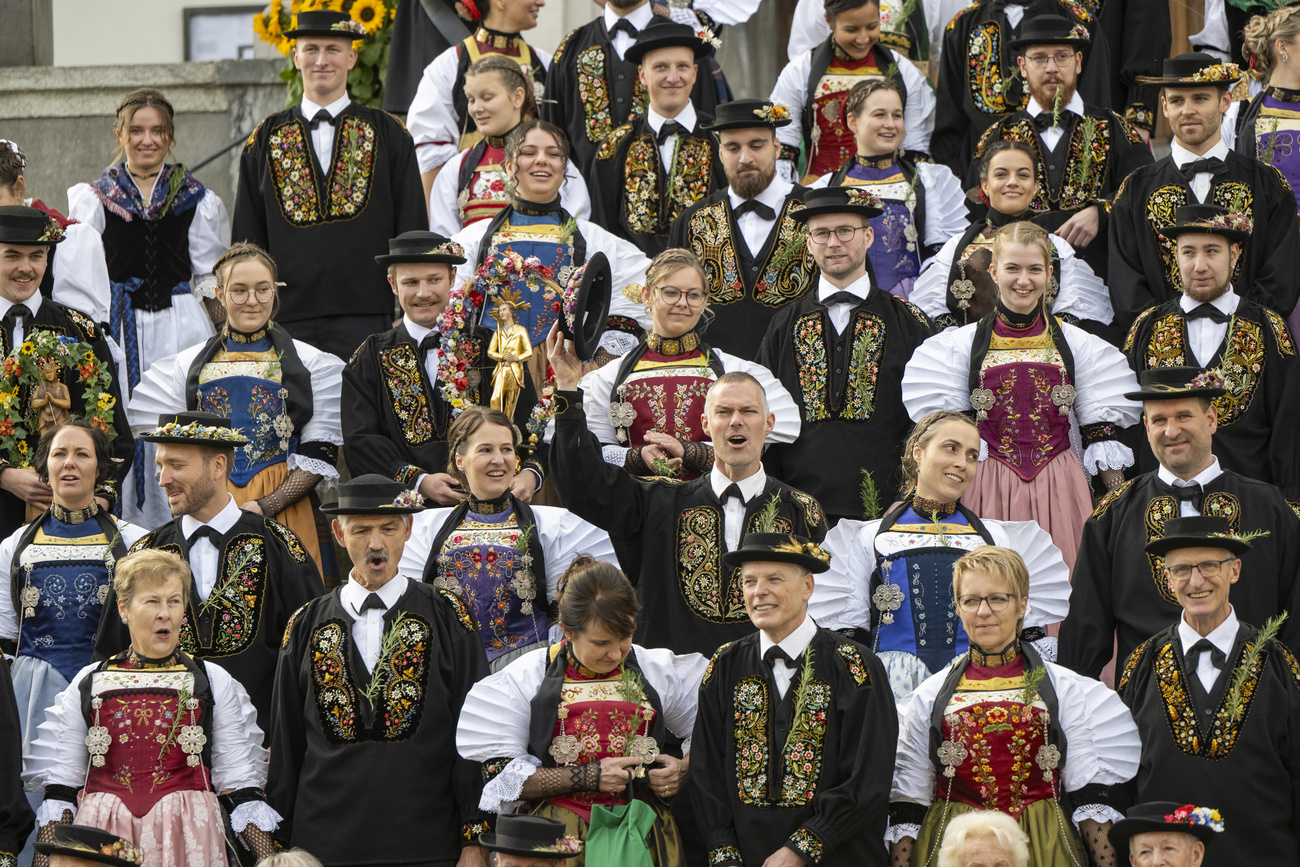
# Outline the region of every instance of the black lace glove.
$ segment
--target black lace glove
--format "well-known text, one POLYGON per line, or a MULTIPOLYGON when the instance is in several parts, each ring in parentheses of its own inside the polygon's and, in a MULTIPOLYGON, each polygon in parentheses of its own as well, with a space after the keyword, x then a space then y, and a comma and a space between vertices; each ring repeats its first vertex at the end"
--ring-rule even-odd
POLYGON ((256 500, 264 516, 273 518, 300 500, 324 477, 298 468, 289 471, 285 481, 272 492, 256 500))

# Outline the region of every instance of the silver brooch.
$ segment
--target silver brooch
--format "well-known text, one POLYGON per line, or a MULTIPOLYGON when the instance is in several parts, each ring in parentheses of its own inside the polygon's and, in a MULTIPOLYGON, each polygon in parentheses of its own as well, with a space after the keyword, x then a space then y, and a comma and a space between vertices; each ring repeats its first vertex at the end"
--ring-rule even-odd
POLYGON ((988 418, 988 412, 996 403, 994 392, 986 388, 981 387, 972 391, 970 397, 972 407, 977 410, 977 421, 986 421, 988 418))
POLYGON ((98 724, 89 728, 84 740, 91 758, 91 764, 96 767, 103 767, 105 763, 104 756, 107 752, 112 740, 107 728, 98 724))
POLYGON ((191 768, 200 765, 200 755, 207 742, 207 738, 200 725, 188 725, 182 727, 176 741, 181 747, 182 751, 187 755, 187 763, 191 768))
POLYGON ((1060 761, 1060 752, 1058 747, 1052 744, 1042 744, 1037 752, 1035 761, 1039 768, 1043 770, 1043 779, 1047 782, 1051 781, 1053 770, 1057 768, 1060 761))
POLYGON ((1050 394, 1050 399, 1053 404, 1059 407, 1059 411, 1061 415, 1066 415, 1075 400, 1077 392, 1074 386, 1067 384, 1062 384, 1052 387, 1050 394))
POLYGON ((893 612, 899 610, 904 599, 904 595, 900 587, 889 581, 885 581, 873 593, 872 600, 876 607, 881 613, 881 623, 886 624, 892 624, 894 620, 893 612))
POLYGON ((944 740, 938 750, 938 759, 945 765, 944 776, 951 778, 955 777, 955 768, 964 762, 968 754, 967 749, 962 745, 954 741, 944 740))

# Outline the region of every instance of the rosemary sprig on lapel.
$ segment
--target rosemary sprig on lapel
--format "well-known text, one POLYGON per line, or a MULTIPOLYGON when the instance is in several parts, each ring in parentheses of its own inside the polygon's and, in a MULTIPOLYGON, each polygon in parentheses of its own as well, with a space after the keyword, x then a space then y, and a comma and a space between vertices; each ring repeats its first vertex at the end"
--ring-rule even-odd
POLYGON ((917 198, 916 193, 917 186, 920 181, 920 173, 917 169, 913 174, 908 184, 908 189, 905 195, 904 200, 905 205, 910 207, 914 206, 917 198))
POLYGON ((518 551, 527 552, 535 530, 535 525, 531 525, 519 534, 512 547, 518 551))
POLYGON ((651 460, 650 466, 655 475, 676 478, 679 474, 679 469, 670 464, 664 457, 656 457, 651 460))
POLYGON ((918 4, 918 0, 906 0, 891 11, 891 18, 889 26, 889 32, 902 34, 906 32, 906 25, 913 12, 917 9, 918 4))
MULTIPOLYGON (((770 271, 779 272, 797 256, 802 260, 807 254, 807 237, 806 230, 801 226, 794 237, 771 264, 770 271)), ((778 232, 781 219, 778 214, 778 232)))
POLYGON ((874 520, 880 517, 881 509, 878 489, 869 470, 863 467, 860 471, 861 477, 859 492, 865 520, 874 520))
POLYGON ((206 599, 200 605, 199 610, 200 616, 207 613, 215 604, 224 589, 256 556, 255 549, 251 546, 246 548, 238 559, 233 559, 227 562, 224 576, 216 583, 206 599))
POLYGON ((895 62, 891 62, 886 68, 884 72, 884 78, 895 83, 899 82, 900 78, 900 73, 898 64, 895 62))
POLYGON ((623 701, 633 704, 639 704, 644 697, 644 681, 640 673, 630 668, 625 660, 618 680, 615 687, 623 701))
POLYGON ((1283 611, 1268 620, 1257 635, 1254 642, 1248 643, 1241 662, 1233 672, 1233 679, 1226 706, 1230 720, 1235 723, 1239 722, 1244 710, 1243 694, 1247 683, 1263 651, 1264 646, 1275 639, 1288 616, 1287 612, 1283 611))
POLYGON ((774 493, 761 510, 755 517, 754 526, 754 532, 761 533, 773 533, 778 532, 775 523, 777 519, 780 499, 779 494, 774 493))
POLYGON ((813 666, 814 648, 810 642, 804 653, 804 661, 800 671, 800 682, 796 693, 792 719, 790 728, 783 745, 783 754, 788 752, 790 740, 795 734, 799 718, 806 712, 810 701, 811 686, 813 679, 813 666))
POLYGON ((1052 111, 1053 129, 1059 131, 1062 124, 1060 124, 1063 105, 1063 88, 1058 86, 1055 93, 1052 111))
POLYGON ((1101 122, 1101 118, 1090 116, 1085 116, 1081 124, 1082 136, 1082 147, 1079 174, 1081 191, 1087 193, 1091 190, 1092 182, 1091 176, 1096 160, 1096 156, 1092 146, 1095 142, 1101 122))
POLYGON ((562 224, 559 235, 559 240, 561 244, 567 245, 571 246, 573 238, 577 232, 578 225, 576 218, 571 216, 562 224))
POLYGON ((706 348, 703 352, 699 364, 699 376, 707 378, 711 371, 711 360, 712 362, 711 350, 706 348))
MULTIPOLYGON (((868 351, 870 347, 870 341, 863 339, 855 340, 850 336, 853 346, 850 362, 849 379, 849 389, 857 391, 861 399, 868 418, 874 413, 874 401, 871 396, 863 386, 863 380, 866 376, 869 366, 868 351)), ((846 327, 851 329, 856 314, 852 314, 846 327)))
POLYGON ((1270 118, 1269 134, 1265 142, 1258 146, 1259 156, 1260 161, 1269 164, 1273 163, 1276 141, 1276 137, 1280 119, 1277 117, 1270 118))
POLYGON ((359 693, 366 698, 374 709, 384 677, 392 668, 392 658, 397 648, 399 632, 402 626, 409 617, 405 614, 400 614, 385 632, 382 638, 378 657, 367 687, 359 693))
POLYGON ((931 510, 929 514, 933 523, 934 529, 938 531, 940 543, 941 546, 948 547, 949 542, 949 538, 943 528, 943 524, 938 515, 937 511, 931 510))
POLYGON ((119 528, 115 532, 112 538, 109 540, 104 552, 104 563, 106 568, 111 572, 116 562, 115 556, 113 552, 116 547, 122 540, 122 536, 119 528))
POLYGON ((184 183, 185 168, 182 164, 176 163, 168 173, 168 192, 159 213, 159 218, 165 216, 173 202, 179 194, 184 183))
POLYGON ((1022 705, 1028 706, 1032 703, 1034 696, 1037 692, 1040 685, 1046 674, 1046 667, 1041 665, 1026 672, 1024 676, 1024 686, 1020 694, 1020 701, 1022 705))
POLYGON ((177 731, 182 725, 182 716, 186 710, 186 705, 192 694, 187 687, 182 687, 177 694, 177 707, 171 723, 163 738, 157 761, 161 764, 169 748, 175 741, 177 731))

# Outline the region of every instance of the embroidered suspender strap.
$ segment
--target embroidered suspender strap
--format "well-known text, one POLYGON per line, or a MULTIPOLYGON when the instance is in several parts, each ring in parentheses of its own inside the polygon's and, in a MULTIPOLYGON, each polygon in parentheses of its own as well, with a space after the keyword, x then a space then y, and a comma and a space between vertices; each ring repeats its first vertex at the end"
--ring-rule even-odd
MULTIPOLYGON (((297 352, 292 339, 279 325, 272 324, 268 329, 268 335, 278 356, 281 367, 281 384, 288 393, 286 407, 296 433, 300 435, 313 415, 314 409, 311 379, 297 352)), ((196 356, 187 373, 186 386, 186 409, 197 411, 199 379, 204 366, 211 361, 222 348, 224 341, 223 335, 219 333, 208 340, 196 356)))
MULTIPOLYGON (((976 326, 972 345, 968 375, 968 388, 972 392, 980 387, 980 375, 984 360, 989 351, 996 314, 994 313, 983 318, 976 326)), ((1051 331, 1054 344, 1062 359, 1062 364, 1070 382, 1074 382, 1074 363, 1072 353, 1061 323, 1057 321, 1051 331)))

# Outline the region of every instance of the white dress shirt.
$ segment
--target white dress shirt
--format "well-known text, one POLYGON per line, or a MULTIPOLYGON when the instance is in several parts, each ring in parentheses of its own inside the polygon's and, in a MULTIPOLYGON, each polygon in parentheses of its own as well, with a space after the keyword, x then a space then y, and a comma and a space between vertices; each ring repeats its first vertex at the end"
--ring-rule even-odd
POLYGON ((1013 28, 1018 28, 1025 15, 1025 6, 1018 4, 1009 4, 1005 7, 1004 12, 1009 22, 1013 28))
MULTIPOLYGON (((1211 464, 1189 481, 1183 481, 1162 465, 1157 470, 1157 475, 1160 480, 1173 487, 1187 487, 1198 483, 1203 489, 1210 482, 1223 473, 1216 456, 1214 457, 1211 464)), ((1180 517, 1200 516, 1200 512, 1195 509, 1191 501, 1180 501, 1180 517)))
MULTIPOLYGON (((635 38, 622 31, 616 33, 612 32, 613 27, 620 19, 610 4, 606 4, 603 15, 605 27, 610 36, 611 45, 620 60, 624 59, 625 54, 635 41, 635 38)), ((623 17, 639 32, 647 27, 651 22, 653 15, 651 4, 647 3, 633 10, 623 17)))
MULTIPOLYGON (((1050 127, 1046 130, 1041 132, 1040 137, 1048 150, 1054 152, 1064 134, 1064 127, 1050 127)), ((1062 114, 1069 111, 1082 119, 1085 110, 1083 102, 1076 89, 1069 102, 1062 106, 1062 114)), ((1040 106, 1035 99, 1031 97, 1025 111, 1032 117, 1037 117, 1040 113, 1047 112, 1050 116, 1052 109, 1040 106)))
MULTIPOLYGON (((792 661, 797 661, 807 648, 817 631, 817 625, 811 617, 806 614, 802 624, 779 643, 773 642, 763 631, 759 633, 760 657, 764 656, 770 647, 778 646, 787 654, 792 661)), ((772 666, 773 677, 779 696, 784 698, 797 668, 778 658, 772 666)))
MULTIPOLYGON (((1195 154, 1182 147, 1175 138, 1170 144, 1170 155, 1174 163, 1180 170, 1185 165, 1196 160, 1215 158, 1226 161, 1229 153, 1229 149, 1226 143, 1221 139, 1205 153, 1200 155, 1195 154)), ((1212 175, 1208 172, 1197 172, 1190 181, 1189 186, 1199 203, 1203 203, 1208 195, 1212 184, 1212 175)))
POLYGON ((345 611, 354 621, 351 632, 352 639, 356 644, 368 673, 372 671, 378 659, 384 631, 384 614, 406 593, 408 578, 398 574, 376 592, 385 605, 384 609, 371 608, 362 614, 361 609, 371 592, 358 583, 350 573, 348 581, 340 591, 340 600, 345 611))
MULTIPOLYGON (((762 493, 766 483, 766 475, 760 463, 759 469, 752 475, 735 483, 744 497, 744 503, 732 496, 721 503, 724 517, 724 542, 728 551, 737 550, 740 546, 746 503, 762 493)), ((715 467, 710 471, 710 484, 715 495, 721 498, 723 493, 732 482, 715 467)))
MULTIPOLYGON (((187 560, 191 568, 200 600, 206 600, 218 581, 220 552, 210 539, 203 537, 190 542, 187 560)), ((231 530, 241 517, 241 510, 233 496, 227 493, 228 500, 223 509, 206 524, 223 536, 231 530)), ((189 515, 184 515, 181 520, 181 530, 188 543, 199 528, 206 525, 189 515)))
MULTIPOLYGON (((1187 623, 1185 614, 1179 619, 1177 632, 1185 659, 1191 647, 1203 637, 1230 658, 1239 627, 1239 621, 1231 608, 1225 621, 1205 636, 1201 636, 1187 623)), ((1219 676, 1222 672, 1213 666, 1210 653, 1200 653, 1197 664, 1196 673, 1207 694, 1211 692, 1219 676)))
MULTIPOLYGON (((31 317, 26 316, 17 319, 12 336, 12 347, 20 346, 24 339, 26 329, 29 324, 30 319, 34 317, 40 308, 43 297, 39 289, 29 298, 22 302, 31 312, 31 317)), ((0 296, 0 318, 3 318, 16 303, 0 296)))
MULTIPOLYGON (((697 124, 697 115, 692 103, 688 101, 683 109, 674 118, 666 118, 656 112, 653 108, 647 107, 647 121, 657 137, 664 123, 674 120, 689 132, 694 132, 697 124)), ((674 166, 674 158, 678 143, 679 135, 673 134, 659 144, 659 150, 666 177, 670 177, 674 166)))
MULTIPOLYGON (((737 226, 751 255, 756 258, 766 243, 775 226, 786 199, 793 187, 793 183, 775 176, 766 189, 753 199, 771 207, 775 215, 772 220, 767 220, 752 211, 747 212, 736 220, 737 226)), ((728 186, 729 203, 733 211, 747 200, 737 194, 734 187, 728 186)))
MULTIPOLYGON (((333 153, 333 147, 336 124, 322 122, 311 134, 312 145, 322 171, 328 175, 333 153)), ((323 108, 335 119, 350 103, 350 97, 345 93, 342 97, 326 106, 317 105, 304 97, 301 104, 301 111, 309 126, 316 113, 323 108)))
MULTIPOLYGON (((1226 338, 1228 322, 1219 323, 1208 317, 1200 317, 1186 322, 1189 345, 1200 367, 1206 367, 1226 338)), ((1230 286, 1226 293, 1213 301, 1208 303, 1229 317, 1235 314, 1240 299, 1230 286)), ((1184 294, 1180 299, 1180 307, 1185 314, 1200 306, 1202 302, 1198 302, 1184 294)))
MULTIPOLYGON (((817 289, 817 299, 822 302, 838 291, 846 291, 862 300, 866 300, 872 289, 870 274, 865 274, 859 279, 842 290, 829 283, 824 275, 820 277, 817 289)), ((840 302, 828 307, 829 316, 837 334, 841 333, 847 325, 854 306, 846 302, 840 302)))

